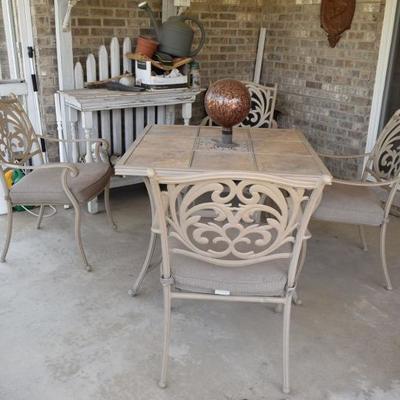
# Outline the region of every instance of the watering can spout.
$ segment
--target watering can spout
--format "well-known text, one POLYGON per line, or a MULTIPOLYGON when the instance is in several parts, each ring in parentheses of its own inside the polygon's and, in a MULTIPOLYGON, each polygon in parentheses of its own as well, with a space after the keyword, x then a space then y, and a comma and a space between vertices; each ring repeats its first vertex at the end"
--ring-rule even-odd
POLYGON ((160 27, 155 18, 154 14, 147 1, 145 1, 140 3, 139 2, 138 8, 142 9, 142 10, 146 11, 150 18, 151 22, 151 23, 156 33, 157 39, 158 40, 160 40, 160 27))

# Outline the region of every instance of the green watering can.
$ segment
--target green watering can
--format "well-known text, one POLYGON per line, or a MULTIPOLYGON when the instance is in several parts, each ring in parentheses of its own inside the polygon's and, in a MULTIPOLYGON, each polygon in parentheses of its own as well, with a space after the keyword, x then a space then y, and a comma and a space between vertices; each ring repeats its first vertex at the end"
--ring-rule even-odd
POLYGON ((177 57, 193 57, 199 53, 205 42, 205 32, 203 24, 195 18, 187 16, 174 16, 169 18, 166 22, 161 25, 158 24, 156 20, 153 12, 147 2, 141 2, 138 7, 146 11, 150 18, 156 33, 157 39, 159 43, 159 51, 177 57), (198 47, 192 51, 192 46, 194 34, 193 29, 184 21, 192 21, 198 26, 201 32, 201 38, 198 47))

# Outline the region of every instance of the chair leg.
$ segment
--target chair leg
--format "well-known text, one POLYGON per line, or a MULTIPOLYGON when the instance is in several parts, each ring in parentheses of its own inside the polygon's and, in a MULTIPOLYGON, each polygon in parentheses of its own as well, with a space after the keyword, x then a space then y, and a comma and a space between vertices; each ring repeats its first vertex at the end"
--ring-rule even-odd
POLYGON ((289 345, 290 323, 290 318, 292 302, 292 294, 289 294, 284 305, 283 316, 283 385, 282 389, 283 393, 288 394, 290 393, 289 374, 289 345))
POLYGON ((363 225, 359 225, 358 228, 359 228, 359 232, 361 241, 363 248, 364 251, 368 251, 368 245, 366 239, 364 226, 363 225))
POLYGON ((390 277, 388 270, 386 256, 386 237, 387 223, 385 222, 381 227, 380 248, 380 253, 383 271, 386 284, 386 289, 388 290, 392 290, 392 285, 390 277))
POLYGON ((110 181, 105 188, 104 191, 104 200, 106 213, 110 224, 114 230, 117 230, 117 226, 114 221, 113 218, 111 211, 109 194, 110 190, 110 181))
POLYGON ((40 229, 42 220, 43 218, 45 206, 41 204, 38 217, 36 227, 38 229, 40 229))
POLYGON ((1 255, 0 262, 4 263, 6 258, 7 253, 9 248, 12 232, 13 220, 13 212, 12 205, 10 201, 7 201, 7 227, 6 238, 2 253, 1 255))
MULTIPOLYGON (((306 239, 303 243, 303 244, 300 256, 299 265, 296 275, 296 282, 298 282, 298 280, 304 266, 307 253, 307 245, 308 241, 306 239)), ((292 298, 293 304, 298 305, 302 305, 302 301, 299 296, 297 290, 294 290, 292 298)))
POLYGON ((88 262, 83 246, 81 236, 81 210, 78 204, 74 204, 75 216, 75 238, 78 248, 80 252, 83 263, 86 268, 86 269, 89 273, 92 269, 88 262))
POLYGON ((140 273, 133 286, 128 292, 132 297, 135 297, 138 293, 141 287, 142 283, 151 264, 151 261, 154 254, 156 242, 157 237, 155 233, 151 232, 151 234, 147 252, 146 257, 143 263, 140 273))
POLYGON ((167 375, 169 352, 170 339, 171 321, 171 305, 170 286, 168 285, 163 287, 164 301, 164 332, 163 347, 162 364, 161 375, 159 383, 160 388, 166 388, 167 384, 167 375))

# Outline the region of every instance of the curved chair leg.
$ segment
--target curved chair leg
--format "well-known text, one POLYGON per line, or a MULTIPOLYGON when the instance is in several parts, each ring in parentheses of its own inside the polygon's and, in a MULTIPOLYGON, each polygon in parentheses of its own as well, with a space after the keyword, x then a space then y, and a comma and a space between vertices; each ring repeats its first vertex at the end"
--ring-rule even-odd
POLYGON ((13 214, 12 205, 10 201, 8 201, 7 204, 7 227, 6 238, 2 253, 1 255, 0 262, 4 263, 6 258, 7 253, 9 248, 12 232, 13 220, 13 214))
POLYGON ((164 302, 164 332, 163 347, 162 364, 161 375, 159 385, 162 388, 166 388, 167 384, 167 375, 169 352, 170 339, 171 321, 171 303, 170 290, 170 286, 163 286, 164 302))
POLYGON ((290 294, 287 299, 284 305, 283 316, 283 385, 282 389, 283 393, 288 394, 290 393, 289 372, 289 346, 290 324, 290 319, 292 300, 292 294, 290 294))
POLYGON ((156 242, 157 235, 153 232, 151 230, 151 234, 147 252, 146 257, 144 261, 140 272, 138 277, 135 282, 132 288, 127 292, 133 297, 137 295, 139 291, 145 276, 150 266, 151 261, 154 254, 156 242))
POLYGON ((39 229, 40 229, 42 220, 43 218, 45 206, 41 204, 40 209, 37 221, 36 228, 39 229))
POLYGON ((88 262, 83 246, 82 242, 80 229, 81 221, 81 210, 79 206, 74 204, 75 214, 75 238, 78 248, 80 252, 83 263, 86 268, 86 269, 89 273, 92 269, 88 262))
POLYGON ((392 290, 392 285, 390 277, 387 266, 386 253, 386 235, 387 223, 385 222, 381 227, 380 248, 380 253, 383 271, 386 283, 386 289, 388 290, 392 290))
POLYGON ((358 225, 360 237, 362 243, 363 249, 364 251, 368 251, 368 245, 366 239, 364 226, 362 225, 358 225))
POLYGON ((114 230, 117 230, 117 226, 114 221, 113 218, 111 211, 109 195, 110 189, 110 181, 105 188, 104 191, 104 200, 106 213, 110 224, 114 230))

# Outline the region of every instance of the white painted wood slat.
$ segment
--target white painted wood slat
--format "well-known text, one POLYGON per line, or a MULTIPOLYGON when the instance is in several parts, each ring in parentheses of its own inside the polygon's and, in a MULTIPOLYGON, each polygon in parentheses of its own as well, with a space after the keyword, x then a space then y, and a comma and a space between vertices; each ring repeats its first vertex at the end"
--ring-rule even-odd
MULTIPOLYGON (((113 145, 113 153, 117 155, 122 155, 122 139, 121 114, 121 110, 112 110, 112 123, 113 145)), ((115 37, 111 40, 110 49, 111 73, 111 77, 117 76, 121 74, 120 67, 120 52, 119 43, 118 39, 115 37)))
POLYGON ((163 105, 157 107, 157 124, 165 124, 166 122, 166 107, 163 105))
POLYGON ((135 111, 136 117, 135 115, 136 133, 136 139, 142 136, 144 129, 145 125, 144 120, 144 108, 140 107, 141 108, 136 108, 135 111))
POLYGON ((147 108, 147 123, 148 125, 153 124, 155 124, 156 120, 155 111, 155 107, 153 106, 151 106, 147 108))
MULTIPOLYGON (((101 80, 109 78, 109 67, 108 54, 107 50, 105 46, 101 46, 99 49, 99 80, 101 80)), ((101 136, 110 143, 111 139, 110 115, 110 111, 101 111, 100 115, 101 125, 101 136)), ((109 149, 109 153, 111 156, 111 146, 109 149)))
MULTIPOLYGON (((125 150, 127 150, 134 140, 134 132, 133 119, 134 114, 132 109, 124 109, 124 126, 125 146, 125 150)), ((132 51, 132 43, 130 38, 125 38, 123 42, 123 73, 127 72, 132 73, 132 61, 125 56, 132 51)))
MULTIPOLYGON (((82 64, 78 61, 75 65, 74 70, 74 77, 75 89, 80 89, 84 88, 84 76, 82 64)), ((79 118, 77 124, 78 126, 75 127, 75 131, 78 136, 79 137, 83 137, 83 132, 81 116, 79 114, 79 118)), ((78 157, 85 154, 85 147, 86 149, 85 143, 79 143, 74 145, 80 150, 76 152, 78 153, 78 157)))
MULTIPOLYGON (((96 60, 94 55, 93 54, 89 54, 86 61, 86 81, 89 82, 93 82, 97 80, 96 60)), ((92 137, 94 138, 98 138, 99 136, 99 132, 98 113, 94 111, 93 116, 93 128, 92 137)))

